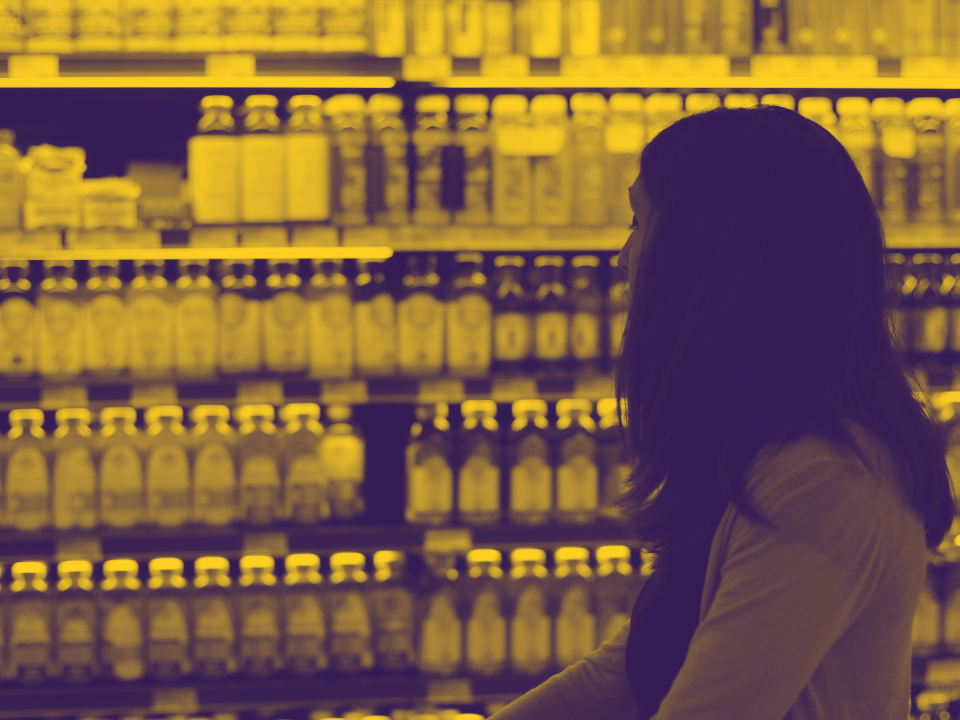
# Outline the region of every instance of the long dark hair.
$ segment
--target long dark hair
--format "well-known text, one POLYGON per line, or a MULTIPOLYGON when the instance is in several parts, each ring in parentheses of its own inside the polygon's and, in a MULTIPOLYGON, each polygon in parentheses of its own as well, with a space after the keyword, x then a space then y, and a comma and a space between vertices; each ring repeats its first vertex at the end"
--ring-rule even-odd
POLYGON ((690 544, 700 528, 712 529, 730 500, 752 521, 775 525, 756 511, 745 491, 746 471, 760 449, 770 443, 786 443, 812 432, 860 454, 844 420, 852 420, 874 432, 886 444, 899 468, 902 495, 925 525, 927 548, 941 544, 956 511, 945 459, 945 432, 918 400, 906 377, 906 365, 890 329, 884 273, 884 235, 877 211, 854 161, 833 134, 797 113, 773 105, 742 109, 721 108, 685 117, 661 131, 640 154, 640 175, 656 212, 643 244, 617 372, 617 395, 625 407, 625 441, 638 462, 618 505, 645 547, 659 558, 690 544))

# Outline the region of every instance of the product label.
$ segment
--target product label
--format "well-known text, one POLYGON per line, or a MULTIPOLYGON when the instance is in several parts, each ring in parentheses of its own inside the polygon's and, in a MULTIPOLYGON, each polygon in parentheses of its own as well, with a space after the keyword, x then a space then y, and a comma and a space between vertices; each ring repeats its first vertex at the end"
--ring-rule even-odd
POLYGON ((419 443, 412 443, 407 449, 408 477, 408 514, 415 518, 422 514, 447 514, 451 512, 453 501, 453 478, 451 469, 446 459, 437 452, 431 452, 419 443))
POLYGON ((222 443, 211 442, 204 445, 197 453, 194 463, 194 474, 195 520, 208 525, 226 525, 234 520, 236 509, 236 478, 234 462, 232 454, 222 443))
MULTIPOLYGON (((494 225, 525 226, 531 224, 532 214, 532 170, 529 157, 513 156, 498 154, 493 157, 493 211, 494 225)), ((507 134, 502 127, 496 135, 499 144, 507 134)))
POLYGON ((292 221, 320 221, 328 219, 330 215, 330 143, 328 134, 317 132, 294 132, 285 134, 286 149, 287 191, 287 209, 288 219, 292 221))
POLYGON ((517 361, 525 359, 530 354, 532 342, 531 319, 526 313, 514 312, 498 313, 493 317, 493 357, 499 361, 517 361))
POLYGON ((569 588, 562 596, 559 613, 556 619, 555 639, 557 662, 564 667, 574 664, 589 653, 596 649, 596 618, 590 610, 588 591, 584 585, 578 583, 569 588))
POLYGON ((432 130, 415 130, 412 135, 416 153, 416 183, 414 188, 415 200, 415 214, 423 211, 442 212, 442 150, 449 140, 448 133, 433 128, 432 130))
POLYGON ((96 474, 90 451, 85 447, 75 447, 58 451, 54 458, 53 516, 54 526, 59 529, 76 528, 93 528, 96 524, 96 474))
POLYGON ((486 674, 498 672, 503 667, 506 657, 506 622, 500 611, 500 599, 493 588, 487 587, 478 594, 474 603, 472 613, 467 623, 466 656, 470 670, 486 674))
MULTIPOLYGON (((383 175, 383 203, 386 213, 394 218, 401 220, 407 216, 408 210, 409 188, 409 174, 407 162, 407 146, 405 142, 392 141, 382 145, 383 175)), ((382 139, 386 131, 381 134, 382 139)))
POLYGON ((562 4, 560 0, 531 0, 530 5, 530 57, 549 58, 555 58, 560 56, 562 51, 562 4))
POLYGON ((261 302, 244 298, 241 294, 233 292, 222 292, 219 298, 219 367, 225 373, 254 372, 260 370, 261 360, 261 302))
POLYGON ((420 667, 423 672, 434 674, 453 674, 458 670, 462 659, 462 623, 456 612, 450 592, 442 591, 430 596, 428 603, 428 612, 421 624, 420 651, 420 667))
POLYGON ((170 678, 177 677, 187 670, 187 655, 188 633, 187 624, 183 608, 180 602, 171 598, 151 598, 149 605, 148 653, 151 671, 154 676, 170 678))
POLYGON ((319 459, 316 455, 302 454, 294 458, 287 469, 286 478, 287 516, 300 523, 314 523, 330 514, 326 499, 326 479, 319 459))
POLYGON ((187 175, 191 193, 191 210, 196 223, 236 223, 239 219, 240 170, 238 137, 226 135, 198 135, 188 139, 188 170, 187 175))
POLYGON ((160 525, 173 527, 183 525, 190 517, 190 471, 187 456, 183 445, 166 442, 158 445, 151 449, 148 457, 147 468, 148 519, 160 525))
POLYGON ((364 224, 366 220, 367 188, 367 177, 365 161, 365 145, 356 145, 338 144, 338 149, 339 210, 350 224, 364 224))
POLYGON ((112 443, 103 453, 100 460, 100 492, 101 502, 100 515, 102 523, 114 527, 131 527, 142 519, 143 507, 143 472, 140 454, 132 444, 122 443, 112 443))
POLYGON ((600 357, 600 317, 594 313, 586 312, 577 312, 572 315, 570 323, 570 346, 572 355, 579 360, 594 359, 600 357))
POLYGON ((125 370, 128 364, 127 337, 129 331, 126 305, 122 298, 112 293, 97 293, 90 300, 85 308, 86 350, 86 362, 88 370, 125 370))
POLYGON ((567 357, 569 342, 569 316, 563 312, 540 312, 535 314, 535 344, 534 355, 539 360, 559 360, 567 357))
POLYGON ((135 607, 128 603, 121 603, 111 606, 106 614, 103 630, 103 659, 113 677, 122 680, 135 680, 141 678, 144 673, 143 650, 143 635, 141 622, 135 607))
POLYGON ((309 302, 310 323, 309 327, 311 372, 316 375, 327 377, 350 377, 353 372, 353 350, 354 344, 352 300, 348 293, 341 292, 326 292, 322 297, 309 302))
POLYGON ((513 512, 530 513, 535 512, 544 513, 551 511, 553 503, 553 473, 548 461, 549 448, 544 438, 538 435, 529 435, 520 441, 517 450, 517 460, 510 472, 510 507, 513 512))
POLYGON ((604 128, 604 147, 607 152, 613 154, 629 155, 633 156, 639 153, 642 147, 644 138, 644 128, 640 122, 633 122, 623 119, 609 121, 604 128))
POLYGON ((373 5, 374 41, 374 54, 380 57, 402 57, 406 51, 406 28, 405 3, 398 0, 377 0, 373 5))
POLYGON ((172 371, 173 362, 173 308, 159 294, 151 292, 135 294, 130 302, 131 327, 130 362, 131 370, 136 373, 160 373, 172 371))
POLYGON ((360 593, 356 591, 340 591, 332 598, 330 648, 330 658, 336 670, 355 670, 371 667, 374 662, 370 644, 371 630, 368 608, 360 593))
MULTIPOLYGON (((567 153, 545 157, 537 157, 533 159, 533 175, 534 189, 533 200, 534 223, 539 225, 566 226, 572 224, 573 192, 571 166, 567 153)), ((534 129, 541 142, 545 141, 550 130, 562 130, 549 125, 540 125, 534 129)))
POLYGON ((562 442, 560 451, 562 461, 557 470, 557 509, 561 511, 594 511, 598 504, 598 470, 595 462, 596 446, 594 441, 583 433, 579 433, 562 442))
POLYGON ((234 640, 233 622, 226 598, 212 595, 198 595, 195 603, 194 634, 194 655, 198 672, 202 675, 222 676, 231 671, 233 664, 232 651, 234 640))
POLYGON ((414 634, 414 603, 412 594, 404 587, 384 587, 376 590, 372 596, 372 615, 376 619, 375 638, 377 661, 378 666, 394 669, 404 669, 412 663, 414 658, 413 638, 414 634))
POLYGON ((458 508, 461 513, 495 513, 499 511, 500 487, 500 469, 493 461, 491 449, 486 445, 479 445, 461 466, 458 479, 458 508))
POLYGON ((280 492, 280 478, 275 460, 267 455, 261 454, 249 457, 243 460, 240 481, 240 497, 241 517, 248 521, 262 524, 270 522, 275 512, 280 492))
POLYGON ((415 292, 398 303, 398 357, 401 370, 409 372, 438 372, 443 366, 444 345, 444 310, 443 303, 428 292, 415 292))
POLYGON ((362 482, 364 478, 365 446, 363 439, 355 435, 340 435, 326 434, 321 440, 319 448, 321 466, 329 479, 357 483, 362 482))
POLYGON ((356 330, 356 360, 358 369, 364 372, 388 373, 393 371, 397 363, 396 349, 397 341, 396 308, 393 297, 385 292, 365 301, 357 302, 355 306, 356 330))
MULTIPOLYGON (((217 312, 216 301, 211 294, 203 292, 186 292, 176 305, 176 350, 177 368, 178 372, 203 373, 213 373, 216 368, 217 342, 216 332, 217 324, 217 312)), ((249 337, 246 342, 252 342, 249 337)))
POLYGON ((265 599, 242 599, 241 618, 241 658, 246 672, 253 674, 267 674, 273 671, 278 662, 279 636, 276 607, 272 602, 265 599))
POLYGON ((264 342, 265 358, 267 369, 282 372, 294 372, 304 370, 307 364, 307 308, 303 297, 297 292, 286 290, 276 294, 266 303, 264 321, 264 342))
POLYGON ((251 133, 240 136, 240 154, 241 220, 245 222, 280 222, 285 219, 284 186, 284 140, 282 135, 251 133))
POLYGON ((286 602, 286 610, 285 655, 288 665, 293 672, 302 673, 311 673, 319 669, 326 669, 327 659, 323 649, 323 642, 326 635, 324 614, 320 603, 312 592, 300 592, 293 594, 290 590, 286 602))
POLYGON ((0 373, 21 374, 33 373, 36 368, 36 314, 34 306, 22 297, 9 297, 0 303, 0 373))
POLYGON ((47 677, 52 642, 49 623, 49 608, 41 601, 21 601, 16 604, 13 609, 9 650, 11 663, 14 675, 22 682, 34 684, 45 681, 47 677))
POLYGON ((491 358, 492 334, 491 303, 487 298, 478 293, 465 293, 447 304, 447 365, 450 370, 468 370, 483 372, 489 369, 491 358))
POLYGON ((92 601, 75 600, 58 602, 58 645, 57 654, 61 669, 63 679, 69 682, 80 682, 89 680, 92 675, 95 658, 96 639, 93 630, 95 607, 92 601))
POLYGON ((484 6, 482 0, 460 0, 446 4, 448 34, 447 43, 451 54, 455 57, 479 57, 483 51, 484 6))
POLYGON ((443 54, 445 41, 444 16, 444 4, 439 0, 412 0, 413 50, 416 55, 434 56, 443 54))
POLYGON ((574 0, 568 4, 569 22, 569 54, 576 57, 595 56, 600 54, 600 33, 601 16, 599 0, 574 0))
POLYGON ((517 601, 516 610, 511 622, 511 655, 512 667, 516 670, 531 672, 539 672, 547 668, 551 658, 551 621, 545 610, 545 599, 543 591, 538 585, 529 584, 521 593, 517 601))
POLYGON ((918 308, 913 311, 914 349, 920 352, 940 353, 945 349, 947 337, 948 323, 948 309, 942 306, 936 306, 927 308, 918 308))
POLYGON ((37 530, 47 525, 50 519, 49 502, 49 477, 46 459, 38 448, 30 446, 14 448, 8 456, 5 478, 7 498, 7 510, 10 523, 17 530, 37 530))
POLYGON ((83 317, 75 303, 58 297, 41 296, 38 302, 38 309, 41 319, 39 330, 39 369, 41 374, 51 375, 64 374, 79 374, 83 369, 82 334, 82 323, 83 317))

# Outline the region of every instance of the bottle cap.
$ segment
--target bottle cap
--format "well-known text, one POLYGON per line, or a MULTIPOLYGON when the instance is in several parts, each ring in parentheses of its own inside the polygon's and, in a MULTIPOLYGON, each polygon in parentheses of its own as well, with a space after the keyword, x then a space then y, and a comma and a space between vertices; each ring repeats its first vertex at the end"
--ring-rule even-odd
POLYGON ((58 563, 57 568, 58 576, 62 578, 74 573, 82 577, 88 578, 92 576, 93 568, 92 563, 87 560, 66 560, 58 563))
POLYGON ((6 269, 9 268, 17 268, 23 271, 29 271, 29 261, 22 259, 11 259, 0 259, 0 268, 6 269))
POLYGON ((497 409, 496 401, 490 400, 466 400, 461 403, 461 412, 464 417, 472 415, 478 415, 495 416, 497 409))
POLYGON ((371 115, 375 114, 388 113, 396 114, 401 112, 403 107, 403 101, 401 97, 396 95, 381 93, 372 94, 367 103, 366 110, 371 115))
POLYGON ((721 102, 719 96, 714 93, 692 93, 686 96, 685 105, 686 111, 691 114, 703 112, 715 109, 721 107, 721 102))
POLYGON ((204 111, 215 108, 229 110, 233 108, 234 104, 232 97, 224 95, 212 95, 203 97, 200 103, 200 110, 204 111))
POLYGON ((527 562, 546 563, 546 551, 536 548, 518 548, 510 552, 510 560, 512 565, 516 565, 523 562, 527 562))
POLYGON ((467 563, 473 565, 481 563, 492 563, 499 564, 502 560, 502 554, 499 550, 484 548, 470 550, 466 556, 467 563))
POLYGON ((145 267, 150 267, 163 269, 165 261, 157 259, 135 259, 133 262, 135 269, 141 269, 145 267))
POLYGON ((275 418, 275 410, 272 405, 258 404, 256 405, 245 405, 234 409, 234 419, 239 422, 246 422, 254 418, 262 418, 271 423, 275 418))
POLYGON ((568 415, 573 412, 577 412, 589 415, 592 411, 593 406, 591 401, 587 399, 572 398, 562 399, 557 401, 556 408, 558 415, 568 415))
POLYGON ((364 113, 366 105, 363 97, 358 94, 341 94, 330 97, 323 105, 323 113, 329 117, 340 114, 359 113, 364 113))
POLYGON ((274 109, 278 106, 278 100, 276 96, 265 94, 255 94, 247 97, 242 106, 246 109, 254 107, 264 107, 274 109))
POLYGON ((731 93, 724 96, 724 107, 729 108, 746 108, 755 107, 758 103, 757 96, 751 93, 731 93))
POLYGON ((183 562, 180 558, 165 557, 150 559, 148 566, 149 572, 153 577, 163 572, 172 572, 178 574, 182 574, 184 566, 183 562))
POLYGON ((469 263, 482 264, 484 258, 482 253, 478 252, 457 252, 454 257, 454 264, 465 263, 469 263))
POLYGON ((89 424, 91 420, 91 414, 89 410, 85 408, 65 408, 56 411, 55 416, 57 424, 63 424, 70 420, 78 421, 84 424, 89 424))
POLYGON ((575 256, 571 261, 571 267, 599 267, 600 263, 600 259, 596 256, 588 255, 581 255, 579 256, 575 256))
POLYGON ((34 408, 22 408, 11 410, 9 414, 9 419, 12 424, 20 424, 27 421, 37 425, 42 425, 44 418, 43 410, 34 408))
POLYGON ((362 553, 356 552, 339 552, 331 555, 330 560, 331 569, 342 569, 348 567, 358 566, 362 568, 366 562, 365 557, 362 553))
POLYGON ((551 255, 541 255, 534 258, 534 267, 544 267, 548 266, 563 267, 565 263, 563 256, 551 255))
POLYGON ((194 572, 197 574, 204 572, 220 571, 225 573, 229 572, 229 563, 228 558, 216 556, 206 556, 198 558, 194 561, 194 572))
POLYGON ((195 423, 205 420, 215 419, 221 421, 229 421, 230 417, 230 408, 224 405, 198 405, 193 408, 190 413, 191 420, 195 423))
POLYGON ((351 419, 352 415, 352 409, 350 406, 341 404, 327 406, 326 413, 327 419, 334 422, 345 422, 351 419))
POLYGON ((880 97, 871 101, 871 111, 874 116, 885 116, 900 115, 905 112, 906 103, 903 98, 897 97, 880 97))
POLYGON ((501 267, 508 266, 517 267, 525 267, 525 257, 514 255, 499 255, 494 258, 494 267, 501 267))
POLYGON ((613 93, 610 97, 608 103, 610 112, 635 114, 643 112, 644 103, 643 96, 638 93, 613 93))
POLYGON ((322 107, 322 101, 320 97, 316 95, 303 94, 290 97, 286 105, 287 111, 292 112, 298 108, 314 108, 318 109, 322 107))
POLYGON ((37 561, 21 561, 13 563, 11 570, 12 575, 16 578, 21 578, 27 574, 35 575, 41 580, 46 578, 47 574, 47 564, 37 561))
POLYGON ((156 406, 148 409, 145 414, 145 420, 150 425, 160 419, 170 419, 176 422, 182 422, 183 418, 183 409, 178 406, 167 405, 163 406, 156 406))
POLYGON ((598 113, 603 114, 607 112, 607 101, 601 93, 583 92, 585 93, 575 93, 571 96, 570 103, 571 110, 575 113, 598 113))
POLYGON ((789 110, 794 111, 796 106, 796 100, 792 95, 784 93, 779 93, 775 94, 766 94, 761 97, 761 103, 767 105, 775 105, 789 110))
POLYGON ((908 117, 914 118, 924 116, 943 116, 944 104, 940 98, 932 97, 919 97, 911 100, 906 104, 906 112, 908 117))
POLYGON ((453 106, 456 113, 461 115, 474 114, 486 114, 490 106, 490 101, 485 95, 475 94, 462 94, 454 97, 453 106))
POLYGON ((435 95, 425 95, 417 97, 415 107, 418 113, 448 113, 451 105, 449 96, 433 94, 435 95))
POLYGON ((387 567, 392 564, 402 564, 406 562, 406 557, 404 553, 400 551, 382 550, 374 553, 373 558, 374 567, 379 569, 387 567))
POLYGON ((318 420, 320 416, 320 406, 315 403, 290 403, 281 408, 279 415, 282 421, 289 422, 297 418, 306 417, 314 420, 318 420))
POLYGON ((589 549, 582 547, 577 547, 569 546, 558 548, 554 551, 554 560, 555 564, 559 564, 563 562, 589 562, 589 549))
POLYGON ((203 269, 208 270, 210 266, 210 260, 206 259, 193 258, 189 259, 178 259, 178 268, 182 271, 191 267, 197 267, 203 269))
POLYGON ((629 560, 631 555, 629 547, 621 545, 608 545, 599 547, 595 551, 595 556, 598 564, 608 562, 614 560, 629 560))
POLYGON ((616 398, 602 398, 597 401, 597 412, 599 416, 617 415, 618 411, 618 402, 616 398))
POLYGON ((305 570, 310 571, 315 571, 319 570, 320 564, 320 558, 316 554, 308 553, 297 553, 288 555, 285 559, 285 568, 287 572, 301 571, 305 570))
POLYGON ((102 268, 119 269, 119 260, 102 258, 98 259, 92 259, 88 261, 88 264, 91 269, 102 268))
POLYGON ((543 94, 534 96, 530 103, 530 110, 531 114, 540 116, 553 115, 561 115, 566 116, 568 108, 567 101, 563 95, 555 94, 543 94))
POLYGON ((49 259, 43 261, 43 266, 46 272, 55 268, 65 268, 67 272, 67 275, 72 275, 75 267, 74 261, 62 259, 49 259))
POLYGON ((833 114, 833 104, 830 98, 824 97, 804 97, 799 100, 798 105, 798 112, 805 117, 809 117, 813 115, 829 114, 833 114))
POLYGON ((512 405, 512 412, 514 417, 520 417, 528 413, 532 413, 545 416, 547 413, 547 404, 545 400, 539 399, 527 399, 515 401, 512 405))
POLYGON ((860 114, 869 115, 871 110, 870 102, 866 97, 852 96, 850 97, 841 97, 836 102, 836 111, 838 115, 845 115, 860 114))
POLYGON ((645 99, 645 107, 648 114, 659 113, 678 113, 682 112, 683 98, 679 93, 654 93, 645 99))
POLYGON ((139 573, 139 567, 137 562, 132 559, 123 558, 119 559, 113 559, 105 561, 102 566, 104 574, 108 576, 114 575, 118 573, 124 573, 135 576, 139 573))
POLYGON ((495 116, 504 115, 523 114, 528 112, 529 108, 529 102, 525 96, 517 94, 504 94, 495 96, 491 105, 491 114, 495 116))
POLYGON ((135 408, 129 407, 108 407, 102 409, 99 414, 99 421, 101 425, 115 422, 119 420, 134 423, 137 415, 135 408))
POLYGON ((944 103, 944 116, 949 118, 950 117, 960 114, 960 98, 949 98, 944 103))
POLYGON ((264 555, 247 555, 240 558, 240 566, 241 572, 246 572, 254 570, 259 570, 272 573, 276 564, 272 557, 264 555))

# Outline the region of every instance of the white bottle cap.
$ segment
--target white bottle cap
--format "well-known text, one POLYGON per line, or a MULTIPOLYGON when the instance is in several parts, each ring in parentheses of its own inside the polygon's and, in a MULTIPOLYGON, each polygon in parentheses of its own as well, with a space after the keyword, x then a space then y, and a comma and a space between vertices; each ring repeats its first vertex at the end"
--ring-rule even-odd
POLYGON ((464 417, 475 414, 480 415, 495 416, 497 408, 494 400, 466 400, 461 403, 461 413, 464 417))
POLYGON ((597 401, 597 412, 599 416, 616 415, 618 411, 618 402, 616 398, 602 398, 597 401))
POLYGON ((545 400, 539 399, 526 399, 515 401, 512 405, 512 411, 515 418, 530 412, 540 415, 547 415, 547 404, 545 400))
POLYGON ((340 114, 355 113, 364 113, 366 105, 363 97, 358 94, 341 94, 332 96, 323 105, 324 114, 329 117, 340 114))
POLYGON ((904 113, 906 104, 902 97, 882 97, 876 98, 871 102, 871 108, 873 116, 884 116, 901 115, 904 113))
POLYGON ((761 97, 761 103, 765 105, 775 105, 793 111, 796 109, 796 100, 792 95, 784 93, 777 93, 775 94, 766 94, 761 97))
POLYGON ((529 109, 529 102, 525 96, 516 94, 496 95, 492 101, 491 112, 494 116, 502 115, 521 114, 527 113, 529 109))
POLYGON ((610 96, 608 103, 610 111, 618 113, 642 113, 644 105, 644 100, 642 95, 638 93, 615 93, 610 96))
POLYGON ((542 116, 551 115, 567 115, 567 101, 564 96, 556 94, 541 94, 534 97, 530 103, 530 110, 531 114, 542 116))
POLYGON ((459 114, 484 114, 488 112, 490 105, 489 99, 485 95, 475 94, 461 94, 454 97, 453 105, 455 112, 459 114))
POLYGON ((358 566, 363 567, 366 561, 364 555, 358 552, 339 552, 331 555, 330 560, 331 569, 341 569, 348 566, 358 566))
POLYGON ((574 411, 589 415, 592 411, 593 406, 591 401, 587 399, 572 398, 562 399, 557 401, 556 408, 558 415, 567 415, 574 411))
POLYGON ((906 105, 906 112, 908 117, 913 118, 924 116, 943 116, 944 104, 941 99, 933 97, 920 97, 910 100, 906 105))
POLYGON ((960 98, 950 98, 944 102, 944 117, 950 117, 960 114, 960 98))
POLYGON ((257 569, 272 573, 276 564, 272 557, 264 555, 247 555, 241 557, 239 565, 242 572, 246 572, 257 569))
POLYGON ((595 556, 598 563, 608 562, 612 560, 630 560, 630 551, 629 547, 622 545, 607 545, 596 548, 595 556))
POLYGON ((678 93, 653 93, 646 99, 645 106, 648 114, 657 113, 677 113, 682 112, 683 97, 678 93))
POLYGON ((473 565, 486 562, 499 564, 502 559, 502 555, 500 551, 494 549, 480 548, 469 551, 466 556, 467 563, 473 565))
POLYGON ((415 106, 418 113, 445 113, 449 112, 451 103, 449 97, 445 95, 425 95, 417 98, 415 106))
POLYGON ((326 406, 326 416, 329 421, 338 422, 344 422, 349 420, 352 416, 352 408, 348 405, 338 404, 326 406))
POLYGON ((374 567, 379 569, 387 567, 392 564, 403 564, 406 560, 406 556, 402 551, 383 550, 374 552, 373 559, 374 567))
POLYGON ((181 407, 172 405, 166 405, 162 406, 156 406, 148 409, 145 414, 145 419, 148 424, 151 424, 162 418, 166 419, 170 419, 176 422, 182 422, 183 418, 183 410, 181 407))
POLYGON ((307 417, 313 419, 319 419, 320 415, 320 406, 315 403, 290 403, 281 408, 279 415, 282 421, 289 422, 294 419, 302 417, 307 417))
POLYGON ((228 558, 216 556, 207 556, 194 559, 194 572, 198 574, 202 572, 218 571, 225 572, 229 572, 229 563, 228 558))
POLYGON ((138 564, 135 560, 126 558, 108 560, 104 562, 102 568, 105 575, 114 575, 117 573, 126 573, 135 576, 139 573, 139 568, 138 564))
POLYGON ((148 567, 150 574, 154 576, 166 571, 182 574, 184 565, 182 560, 178 558, 162 557, 160 558, 155 558, 149 561, 148 567))
POLYGON ((724 107, 729 108, 746 108, 755 107, 758 103, 756 95, 749 93, 731 93, 724 96, 724 107))
POLYGON ((287 572, 291 572, 304 569, 313 570, 318 570, 320 566, 320 558, 316 554, 308 553, 298 553, 288 555, 285 559, 285 568, 287 572))
POLYGON ((89 410, 85 408, 64 408, 56 411, 55 416, 56 422, 61 425, 70 420, 75 420, 85 424, 89 424, 91 419, 91 414, 89 410))
POLYGON ((870 101, 865 97, 851 96, 849 97, 842 97, 837 100, 836 105, 836 111, 838 115, 870 114, 870 101))
POLYGON ((833 104, 829 97, 804 97, 799 100, 798 105, 798 112, 802 115, 808 118, 812 116, 833 113, 833 104))
POLYGON ((275 417, 275 411, 272 405, 257 405, 245 405, 234 409, 234 420, 240 422, 245 422, 253 418, 262 418, 271 423, 275 417))
POLYGON ((588 549, 583 547, 577 547, 569 546, 558 548, 554 551, 554 561, 556 564, 573 561, 580 562, 588 562, 590 553, 588 549))
POLYGON ((390 94, 379 93, 371 95, 366 106, 367 112, 371 114, 382 113, 398 113, 402 111, 403 101, 400 96, 390 94))
POLYGON ((719 96, 714 93, 691 93, 685 97, 685 106, 686 112, 692 114, 704 112, 718 108, 722 105, 719 96))
POLYGON ((22 408, 11 410, 9 414, 9 419, 12 424, 16 424, 21 423, 26 420, 38 425, 42 425, 44 418, 44 414, 42 409, 34 408, 22 408))
POLYGON ((518 548, 510 552, 510 560, 512 565, 516 565, 523 562, 528 562, 545 563, 546 559, 546 554, 544 550, 536 548, 518 548))
POLYGON ((607 109, 607 102, 603 95, 599 93, 576 93, 571 96, 570 103, 571 110, 576 113, 606 113, 607 109))

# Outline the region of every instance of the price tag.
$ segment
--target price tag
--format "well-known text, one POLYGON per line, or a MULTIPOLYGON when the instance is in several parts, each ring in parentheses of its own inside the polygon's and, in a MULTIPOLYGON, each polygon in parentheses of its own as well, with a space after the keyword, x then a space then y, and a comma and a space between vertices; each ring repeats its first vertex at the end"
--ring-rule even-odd
POLYGON ((466 396, 463 380, 451 378, 439 378, 435 379, 422 380, 419 384, 417 399, 417 403, 430 404, 444 402, 450 403, 463 401, 466 396))
POLYGON ((539 397, 536 380, 528 377, 493 377, 492 380, 490 397, 496 402, 508 402, 539 397))
POLYGON ((75 230, 67 230, 65 234, 66 247, 71 248, 79 247, 84 248, 117 248, 120 244, 120 232, 115 230, 95 230, 91 231, 75 230))
POLYGON ((343 246, 393 246, 392 240, 395 229, 382 226, 357 226, 343 228, 342 240, 343 246))
POLYGON ((929 690, 960 691, 960 659, 952 658, 932 659, 926 664, 925 683, 929 690))
POLYGON ((401 78, 406 81, 416 81, 429 82, 449 78, 452 74, 452 59, 449 55, 435 56, 426 56, 408 55, 403 58, 402 63, 401 78))
POLYGON ((474 702, 472 692, 472 684, 470 678, 453 678, 455 679, 429 680, 427 684, 426 699, 428 703, 458 703, 465 704, 474 702))
POLYGON ((900 61, 900 77, 960 77, 960 57, 950 56, 903 56, 900 61))
POLYGON ((294 226, 291 235, 291 244, 295 246, 305 246, 309 247, 326 246, 335 246, 339 245, 339 236, 338 229, 330 226, 314 225, 308 225, 304 226, 294 226))
POLYGON ((151 384, 139 384, 131 387, 130 398, 130 404, 137 408, 146 408, 159 405, 175 405, 179 404, 176 385, 169 383, 155 383, 151 384))
POLYGON ((237 404, 260 404, 281 405, 285 403, 285 397, 282 381, 254 381, 250 382, 242 382, 238 384, 236 400, 237 404))
POLYGON ((367 383, 363 380, 330 380, 322 382, 320 402, 324 404, 342 404, 353 405, 366 403, 369 399, 367 383))
POLYGON ((59 76, 59 56, 52 54, 25 54, 23 55, 9 55, 8 60, 8 77, 13 78, 46 78, 59 76))
POLYGON ((234 77, 247 77, 256 75, 256 56, 251 53, 233 53, 229 54, 210 54, 205 57, 205 76, 234 77))
POLYGON ((189 245, 195 247, 236 247, 238 244, 238 228, 234 227, 217 227, 195 227, 190 230, 189 239, 189 245))
POLYGON ((452 553, 465 554, 473 548, 472 537, 470 529, 458 528, 446 528, 442 529, 428 529, 424 531, 423 553, 452 553))
POLYGON ((594 401, 598 400, 602 398, 615 397, 615 387, 614 378, 610 376, 597 376, 593 377, 577 377, 575 380, 573 397, 588 399, 594 401))
POLYGON ((267 533, 248 533, 243 536, 242 551, 244 555, 266 555, 272 557, 283 557, 289 554, 288 536, 284 533, 272 532, 267 533))
POLYGON ((92 537, 80 537, 76 538, 67 538, 58 540, 55 553, 56 562, 67 560, 86 560, 97 563, 103 559, 102 547, 100 538, 92 537))
POLYGON ((195 688, 163 688, 154 691, 151 707, 152 713, 175 714, 195 713, 199 710, 198 693, 195 688))
POLYGON ((528 55, 509 54, 507 55, 493 55, 480 57, 480 75, 488 77, 519 77, 530 76, 530 60, 528 55))
POLYGON ((60 386, 49 386, 41 388, 41 397, 40 404, 43 409, 78 408, 84 408, 89 406, 87 387, 83 385, 62 385, 60 386))
POLYGON ((240 246, 255 247, 275 247, 288 245, 288 232, 286 226, 245 226, 240 231, 240 246))
POLYGON ((37 231, 26 231, 20 234, 20 242, 24 247, 28 247, 32 250, 39 249, 59 249, 63 248, 63 240, 61 232, 56 230, 39 230, 37 231))
POLYGON ((757 54, 750 58, 751 75, 761 77, 774 77, 778 76, 795 77, 823 76, 874 77, 878 76, 878 61, 876 57, 855 55, 848 56, 826 55, 787 55, 757 54))

